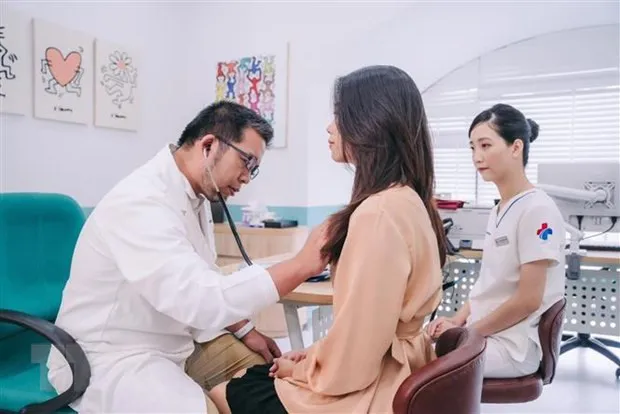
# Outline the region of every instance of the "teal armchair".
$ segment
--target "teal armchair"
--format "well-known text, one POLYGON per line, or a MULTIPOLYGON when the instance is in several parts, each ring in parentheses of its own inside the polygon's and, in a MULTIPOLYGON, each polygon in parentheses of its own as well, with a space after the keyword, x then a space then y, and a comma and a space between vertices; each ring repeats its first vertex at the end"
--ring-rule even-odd
POLYGON ((24 193, 0 193, 0 414, 17 413, 24 414, 73 412, 67 405, 83 394, 90 381, 90 367, 84 352, 68 333, 54 325, 64 287, 69 275, 74 247, 85 220, 83 210, 72 198, 58 194, 24 193), (68 362, 73 373, 73 385, 65 392, 58 395, 48 382, 46 364, 50 344, 58 349, 68 362))

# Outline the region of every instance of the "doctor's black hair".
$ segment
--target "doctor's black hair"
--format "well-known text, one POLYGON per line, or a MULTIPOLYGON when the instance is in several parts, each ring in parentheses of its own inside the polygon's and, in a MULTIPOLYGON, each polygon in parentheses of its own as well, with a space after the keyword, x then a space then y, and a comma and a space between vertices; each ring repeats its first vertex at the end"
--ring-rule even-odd
POLYGON ((522 112, 511 106, 506 104, 499 103, 490 108, 483 111, 475 117, 469 129, 469 137, 474 128, 481 123, 486 122, 509 144, 513 144, 518 139, 523 142, 523 165, 526 166, 528 161, 530 143, 534 141, 538 136, 539 130, 539 125, 531 119, 525 117, 522 112))
POLYGON ((196 117, 186 126, 177 143, 178 147, 185 146, 190 146, 197 140, 208 134, 212 134, 220 138, 234 142, 241 142, 243 131, 248 128, 255 130, 263 139, 268 147, 273 138, 273 129, 267 120, 251 109, 232 101, 223 100, 214 103, 208 106, 198 113, 196 117))

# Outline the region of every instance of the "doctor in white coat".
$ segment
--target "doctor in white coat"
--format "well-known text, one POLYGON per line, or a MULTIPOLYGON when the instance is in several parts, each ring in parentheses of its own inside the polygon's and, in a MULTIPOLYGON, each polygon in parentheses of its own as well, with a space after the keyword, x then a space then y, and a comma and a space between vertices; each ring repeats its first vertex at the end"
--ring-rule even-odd
MULTIPOLYGON (((308 278, 321 272, 326 264, 320 253, 323 239, 323 225, 314 230, 302 250, 292 259, 266 269, 254 265, 224 277, 216 267, 211 214, 207 200, 217 201, 216 186, 225 198, 233 195, 256 175, 264 152, 273 135, 272 127, 252 110, 231 102, 218 102, 204 109, 186 127, 176 145, 166 145, 156 156, 116 185, 98 204, 85 223, 74 252, 70 277, 65 288, 56 324, 73 336, 84 350, 91 365, 92 377, 86 392, 72 407, 83 413, 206 413, 208 390, 240 369, 280 355, 274 342, 256 332, 246 318, 277 301, 308 278), (213 370, 228 371, 224 374, 212 374, 213 370), (221 346, 221 337, 228 341, 221 346)), ((49 380, 59 394, 70 386, 72 378, 67 361, 53 348, 48 359, 49 380)))
POLYGON ((439 318, 428 325, 428 331, 435 339, 450 327, 467 325, 487 338, 484 373, 487 378, 513 378, 531 374, 538 370, 542 356, 538 332, 539 316, 564 296, 566 238, 563 218, 554 201, 544 192, 535 188, 525 174, 530 145, 538 136, 538 125, 512 106, 498 104, 478 114, 472 123, 469 133, 474 164, 483 179, 496 184, 501 197, 499 203, 492 209, 487 227, 479 276, 470 293, 468 302, 451 318, 439 318))

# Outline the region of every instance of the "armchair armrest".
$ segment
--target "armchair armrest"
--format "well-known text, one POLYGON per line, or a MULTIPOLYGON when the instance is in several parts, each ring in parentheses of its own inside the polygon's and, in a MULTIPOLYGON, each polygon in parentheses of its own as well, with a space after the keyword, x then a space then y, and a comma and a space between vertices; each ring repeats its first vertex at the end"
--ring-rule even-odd
POLYGON ((82 396, 90 382, 91 373, 90 366, 85 354, 77 342, 65 331, 50 322, 19 311, 0 309, 0 322, 6 322, 21 326, 27 329, 34 331, 49 340, 53 346, 57 348, 69 364, 73 377, 73 383, 65 392, 53 398, 43 402, 30 404, 24 407, 20 410, 20 414, 39 414, 55 412, 67 406, 78 398, 82 396))
POLYGON ((436 344, 436 354, 438 358, 430 362, 413 373, 402 383, 398 389, 393 402, 393 410, 395 414, 405 414, 414 412, 437 413, 479 413, 479 407, 482 388, 482 367, 486 340, 474 332, 462 327, 449 329, 441 335, 436 344))

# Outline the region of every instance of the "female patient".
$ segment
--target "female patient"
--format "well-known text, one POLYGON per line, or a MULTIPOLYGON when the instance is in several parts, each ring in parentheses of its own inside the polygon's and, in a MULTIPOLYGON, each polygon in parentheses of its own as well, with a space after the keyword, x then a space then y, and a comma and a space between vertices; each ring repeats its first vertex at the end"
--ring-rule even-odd
POLYGON ((427 122, 420 94, 412 79, 402 70, 388 66, 374 66, 358 70, 336 81, 334 98, 334 122, 327 128, 332 158, 337 162, 348 163, 356 167, 351 202, 328 220, 324 250, 329 259, 334 287, 334 322, 327 335, 308 349, 277 360, 272 366, 267 365, 250 368, 242 377, 216 388, 210 395, 222 412, 243 413, 323 413, 390 412, 397 389, 410 374, 434 358, 431 340, 422 328, 424 318, 438 306, 441 298, 441 267, 445 251, 443 230, 439 216, 433 205, 433 160, 427 122))
POLYGON ((534 373, 538 368, 542 355, 537 328, 540 315, 564 295, 565 261, 564 257, 565 233, 563 218, 553 200, 542 191, 534 188, 525 175, 530 144, 538 137, 538 125, 533 121, 525 118, 521 112, 508 105, 498 104, 478 115, 472 123, 469 132, 474 164, 484 180, 494 182, 502 198, 492 211, 488 222, 479 277, 471 291, 469 301, 452 318, 440 318, 432 322, 426 329, 435 338, 451 327, 467 324, 487 338, 485 369, 485 377, 517 377, 534 373))

